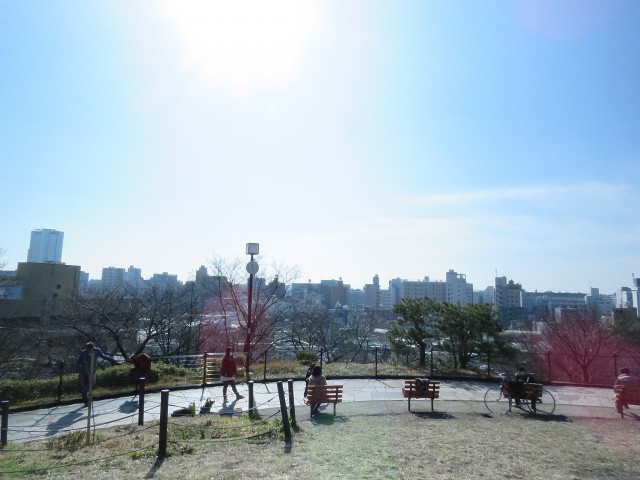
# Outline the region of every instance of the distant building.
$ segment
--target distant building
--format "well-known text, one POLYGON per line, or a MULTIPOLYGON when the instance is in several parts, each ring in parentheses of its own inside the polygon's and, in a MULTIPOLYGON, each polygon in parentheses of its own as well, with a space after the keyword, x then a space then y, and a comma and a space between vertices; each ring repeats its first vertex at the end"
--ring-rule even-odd
POLYGON ((466 276, 463 274, 459 274, 452 270, 449 270, 446 275, 446 281, 430 281, 429 277, 425 276, 423 280, 407 280, 395 279, 389 282, 389 291, 385 298, 388 298, 391 303, 390 308, 405 299, 417 299, 428 298, 440 303, 449 303, 464 306, 473 303, 473 285, 466 282, 466 276))
POLYGON ((53 229, 39 229, 31 232, 31 238, 27 258, 27 263, 45 263, 50 262, 57 263, 61 262, 63 242, 64 233, 53 229))
POLYGON ((490 286, 485 289, 480 291, 474 291, 474 304, 488 304, 493 305, 495 300, 495 287, 490 286))
POLYGON ((440 281, 430 281, 428 276, 423 278, 425 279, 416 281, 408 280, 403 280, 400 289, 400 300, 407 299, 413 299, 428 298, 438 302, 443 303, 447 301, 447 283, 440 281))
POLYGON ((106 267, 102 269, 101 284, 101 289, 104 291, 113 291, 122 290, 124 286, 125 280, 125 272, 124 268, 110 267, 106 267))
POLYGON ((526 319, 525 308, 524 310, 522 300, 523 292, 522 285, 515 283, 511 280, 507 281, 507 277, 495 277, 495 296, 494 307, 498 315, 503 326, 513 329, 520 328, 526 319))
POLYGON ((446 287, 447 303, 463 306, 469 305, 473 303, 473 285, 466 282, 466 274, 459 274, 450 269, 446 274, 446 287))
POLYGON ((613 311, 615 307, 615 295, 606 295, 600 294, 598 288, 591 288, 591 293, 585 297, 587 308, 596 316, 600 317, 610 315, 613 311))
POLYGON ((350 286, 345 284, 341 278, 338 280, 321 280, 320 283, 313 283, 310 281, 306 283, 293 283, 291 286, 291 297, 297 300, 308 300, 324 306, 326 309, 334 309, 337 305, 341 306, 350 305, 350 286))
POLYGON ((364 288, 365 302, 365 306, 375 309, 380 308, 381 304, 380 288, 379 279, 377 273, 373 278, 373 284, 365 284, 364 288))
POLYGON ((141 273, 141 269, 130 266, 124 274, 124 283, 129 286, 136 288, 141 288, 145 286, 145 283, 141 273))
POLYGON ((160 290, 177 290, 179 286, 177 275, 169 274, 166 271, 161 274, 155 273, 149 280, 149 284, 154 287, 160 290))
POLYGON ((19 287, 19 297, 14 295, 10 298, 0 300, 0 318, 15 319, 33 319, 46 322, 50 317, 62 314, 61 302, 66 300, 75 298, 78 294, 80 282, 80 267, 56 263, 23 262, 18 264, 13 287, 19 287))
POLYGON ((618 310, 625 310, 625 315, 629 315, 628 311, 635 309, 638 318, 640 318, 640 279, 634 277, 634 287, 631 288, 627 287, 623 287, 615 293, 615 308, 618 310))

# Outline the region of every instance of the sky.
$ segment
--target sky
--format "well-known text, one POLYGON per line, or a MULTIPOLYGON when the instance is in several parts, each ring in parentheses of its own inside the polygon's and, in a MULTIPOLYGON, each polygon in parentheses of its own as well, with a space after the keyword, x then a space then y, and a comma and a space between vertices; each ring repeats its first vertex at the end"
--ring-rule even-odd
POLYGON ((393 278, 443 280, 448 269, 464 275, 477 291, 494 284, 496 274, 519 282, 525 290, 613 293, 640 273, 640 1, 543 0, 473 1, 400 0, 260 1, 172 1, 0 0, 0 187, 5 196, 0 205, 0 262, 10 271, 26 260, 31 230, 49 228, 65 232, 62 260, 100 278, 102 267, 140 267, 144 278, 167 271, 187 281, 201 265, 209 266, 214 258, 245 259, 245 243, 259 243, 261 273, 278 264, 297 270, 299 282, 340 279, 358 289, 378 274, 383 288, 393 278))

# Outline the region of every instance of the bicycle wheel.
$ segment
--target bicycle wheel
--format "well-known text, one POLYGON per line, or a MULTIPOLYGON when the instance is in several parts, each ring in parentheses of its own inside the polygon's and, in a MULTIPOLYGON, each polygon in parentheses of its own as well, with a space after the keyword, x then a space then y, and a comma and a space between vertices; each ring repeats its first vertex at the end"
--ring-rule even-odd
POLYGON ((492 413, 503 413, 509 410, 509 398, 504 396, 500 385, 496 385, 487 389, 484 396, 484 402, 487 409, 492 413))
POLYGON ((533 404, 530 401, 529 407, 532 412, 538 414, 545 414, 550 415, 555 411, 556 403, 555 398, 547 389, 543 388, 542 393, 542 397, 533 404))

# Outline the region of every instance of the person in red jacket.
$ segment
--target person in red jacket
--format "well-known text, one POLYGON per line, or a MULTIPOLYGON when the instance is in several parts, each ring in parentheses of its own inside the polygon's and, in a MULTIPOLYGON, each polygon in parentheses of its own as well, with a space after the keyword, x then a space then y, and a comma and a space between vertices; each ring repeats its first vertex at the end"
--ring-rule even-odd
POLYGON ((235 382, 235 377, 237 370, 236 363, 232 353, 232 348, 227 346, 226 352, 222 360, 221 368, 220 372, 223 385, 223 395, 225 403, 227 399, 227 389, 230 384, 231 387, 236 396, 236 400, 244 398, 237 390, 235 382))

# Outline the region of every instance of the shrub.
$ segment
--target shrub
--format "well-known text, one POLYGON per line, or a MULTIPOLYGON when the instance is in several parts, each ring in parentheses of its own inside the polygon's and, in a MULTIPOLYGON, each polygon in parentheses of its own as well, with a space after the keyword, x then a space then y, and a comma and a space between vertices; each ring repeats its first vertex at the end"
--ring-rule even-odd
POLYGON ((318 353, 311 351, 298 351, 295 355, 298 362, 305 365, 318 361, 318 353))

